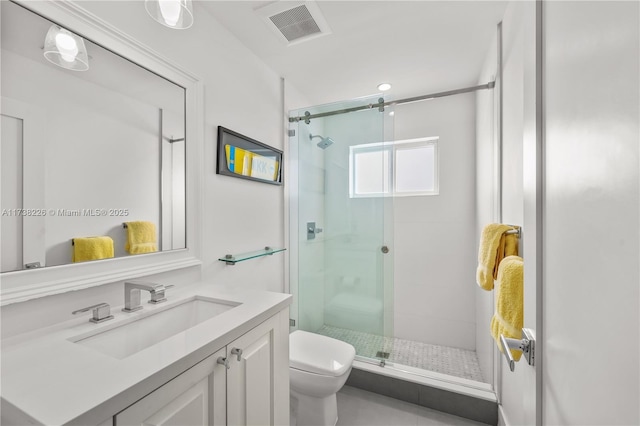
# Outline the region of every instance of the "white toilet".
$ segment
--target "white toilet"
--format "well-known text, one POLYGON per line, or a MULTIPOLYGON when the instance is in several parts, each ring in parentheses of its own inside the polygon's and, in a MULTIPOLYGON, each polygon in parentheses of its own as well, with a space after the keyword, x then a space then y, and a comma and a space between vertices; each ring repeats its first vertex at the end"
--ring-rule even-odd
POLYGON ((345 342, 317 334, 296 330, 290 334, 290 370, 291 404, 296 426, 334 426, 337 421, 337 405, 336 394, 344 385, 350 373, 355 355, 355 350, 353 346, 345 342))

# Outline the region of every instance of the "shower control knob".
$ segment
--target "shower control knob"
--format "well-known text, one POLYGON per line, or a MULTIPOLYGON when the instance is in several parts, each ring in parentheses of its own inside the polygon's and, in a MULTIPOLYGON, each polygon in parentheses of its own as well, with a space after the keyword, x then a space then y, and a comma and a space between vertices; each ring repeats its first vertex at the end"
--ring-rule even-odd
POLYGON ((386 246, 382 246, 381 251, 384 255, 385 254, 389 253, 389 249, 388 246, 384 245, 386 246))

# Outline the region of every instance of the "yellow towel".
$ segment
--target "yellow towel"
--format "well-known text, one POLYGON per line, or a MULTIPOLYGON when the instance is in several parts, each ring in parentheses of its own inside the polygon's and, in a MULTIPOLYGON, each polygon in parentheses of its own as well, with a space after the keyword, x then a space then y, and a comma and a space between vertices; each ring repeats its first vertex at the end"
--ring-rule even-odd
POLYGON ((114 258, 114 244, 112 239, 107 236, 96 236, 98 237, 74 238, 73 241, 72 263, 109 258, 114 258))
POLYGON ((517 229, 516 227, 503 224, 490 224, 485 226, 482 232, 479 249, 477 270, 476 277, 478 285, 485 290, 492 290, 494 286, 494 281, 497 277, 498 266, 504 257, 512 255, 518 255, 518 240, 517 235, 513 234, 504 235, 507 230, 517 229))
MULTIPOLYGON (((523 260, 520 256, 509 256, 504 258, 500 264, 498 272, 498 283, 496 309, 491 321, 491 333, 501 351, 504 351, 500 339, 501 334, 510 338, 521 339, 523 323, 523 313, 524 309, 523 300, 523 281, 524 277, 523 260)), ((511 349, 514 360, 519 361, 522 351, 511 349)))
POLYGON ((125 245, 125 250, 131 254, 136 254, 156 252, 157 250, 156 227, 154 223, 146 221, 136 221, 132 222, 127 222, 127 241, 125 245))

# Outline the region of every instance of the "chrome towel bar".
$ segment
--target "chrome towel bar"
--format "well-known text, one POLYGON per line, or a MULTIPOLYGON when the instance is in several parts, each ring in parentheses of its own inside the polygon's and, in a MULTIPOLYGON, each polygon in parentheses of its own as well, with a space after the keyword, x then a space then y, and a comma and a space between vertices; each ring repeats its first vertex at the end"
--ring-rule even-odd
POLYGON ((514 225, 509 225, 507 226, 512 226, 516 229, 508 230, 507 232, 506 230, 504 234, 516 234, 519 239, 521 236, 521 227, 514 225))

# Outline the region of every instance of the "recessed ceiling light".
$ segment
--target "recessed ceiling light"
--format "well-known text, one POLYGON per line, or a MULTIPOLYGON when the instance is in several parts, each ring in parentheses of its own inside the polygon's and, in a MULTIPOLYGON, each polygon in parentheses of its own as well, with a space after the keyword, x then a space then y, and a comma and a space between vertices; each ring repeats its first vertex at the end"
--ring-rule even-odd
POLYGON ((378 90, 382 91, 386 91, 390 89, 391 88, 391 84, 387 83, 382 83, 377 86, 378 90))

